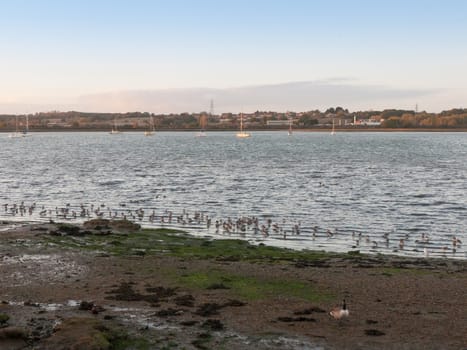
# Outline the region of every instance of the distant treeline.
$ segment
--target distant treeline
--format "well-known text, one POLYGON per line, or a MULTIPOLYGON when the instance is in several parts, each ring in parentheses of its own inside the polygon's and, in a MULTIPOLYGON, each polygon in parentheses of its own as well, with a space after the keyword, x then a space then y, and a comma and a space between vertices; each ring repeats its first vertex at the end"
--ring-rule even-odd
MULTIPOLYGON (((29 128, 33 130, 64 129, 77 129, 90 130, 109 129, 115 126, 122 129, 134 129, 138 130, 148 128, 153 119, 156 129, 167 130, 188 130, 199 129, 201 125, 211 130, 229 130, 238 128, 239 118, 239 113, 210 114, 206 112, 196 113, 164 114, 157 114, 145 112, 111 113, 91 113, 72 111, 66 112, 53 111, 30 114, 16 115, 0 114, 0 130, 8 130, 29 128)), ((341 107, 333 107, 323 111, 315 110, 303 112, 289 112, 259 111, 243 114, 245 125, 252 129, 276 129, 284 128, 291 122, 295 128, 316 128, 329 127, 333 123, 339 128, 359 128, 363 127, 380 128, 467 128, 467 109, 452 109, 439 113, 417 112, 409 110, 389 109, 381 111, 363 111, 351 112, 341 107)))

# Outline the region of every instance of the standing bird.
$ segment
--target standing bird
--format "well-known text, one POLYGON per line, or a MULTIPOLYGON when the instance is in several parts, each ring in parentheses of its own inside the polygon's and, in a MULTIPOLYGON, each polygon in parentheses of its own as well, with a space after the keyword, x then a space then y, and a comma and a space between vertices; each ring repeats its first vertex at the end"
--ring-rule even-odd
POLYGON ((349 311, 347 308, 346 303, 344 298, 342 308, 338 307, 332 309, 329 313, 334 319, 340 319, 345 318, 349 316, 349 311))

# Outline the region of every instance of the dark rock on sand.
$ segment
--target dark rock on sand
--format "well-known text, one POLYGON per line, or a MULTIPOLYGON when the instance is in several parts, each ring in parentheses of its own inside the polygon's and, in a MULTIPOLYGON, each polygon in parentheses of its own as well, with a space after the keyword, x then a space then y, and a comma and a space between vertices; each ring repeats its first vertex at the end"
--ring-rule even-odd
POLYGON ((297 268, 316 267, 323 268, 327 268, 331 267, 331 266, 327 260, 323 259, 318 259, 314 260, 300 260, 296 262, 294 266, 297 268))
POLYGON ((195 312, 195 314, 205 317, 207 317, 213 315, 217 315, 219 314, 219 310, 225 307, 238 307, 246 305, 245 303, 237 300, 230 300, 222 304, 212 303, 206 303, 201 305, 195 312))
POLYGON ((225 328, 221 321, 216 319, 207 319, 202 325, 203 328, 209 329, 213 331, 220 331, 224 329, 225 328))
POLYGON ((108 291, 107 294, 116 294, 112 297, 106 297, 106 299, 114 300, 129 301, 137 301, 141 300, 141 296, 140 294, 135 292, 133 289, 132 285, 129 283, 122 282, 118 288, 108 291))
POLYGON ((31 300, 28 300, 24 302, 24 306, 37 307, 41 306, 37 303, 32 302, 31 300))
POLYGON ((218 315, 219 311, 222 307, 223 306, 216 303, 204 303, 206 304, 202 304, 196 311, 195 314, 205 317, 208 317, 214 315, 218 315))
POLYGON ((211 290, 222 289, 229 289, 231 288, 227 286, 222 283, 214 283, 212 284, 205 289, 211 290))
POLYGON ((173 296, 176 294, 176 289, 178 288, 172 288, 168 287, 168 288, 161 286, 157 286, 155 287, 146 287, 146 291, 150 293, 151 293, 159 298, 165 298, 173 296))
POLYGON ((169 309, 161 310, 155 313, 156 316, 161 317, 177 316, 183 314, 184 311, 179 309, 177 309, 167 308, 169 309))
POLYGON ((194 306, 194 302, 195 300, 193 296, 191 295, 181 295, 183 296, 179 296, 174 299, 174 303, 179 306, 192 307, 194 306))
POLYGON ((81 301, 79 306, 79 310, 90 311, 94 307, 94 303, 93 302, 81 301))
POLYGON ((150 294, 142 294, 134 290, 131 283, 122 282, 120 286, 117 288, 106 293, 109 294, 116 294, 113 296, 109 296, 105 298, 110 300, 131 301, 145 301, 150 303, 157 304, 161 298, 173 295, 175 293, 175 289, 171 288, 158 287, 154 288, 146 288, 156 293, 150 294))
POLYGON ((211 334, 207 333, 202 333, 198 335, 197 339, 192 342, 192 345, 196 347, 197 349, 204 350, 210 349, 211 348, 207 346, 207 344, 211 339, 212 338, 211 334))
POLYGON ((326 311, 318 307, 312 307, 303 310, 299 310, 294 312, 294 315, 309 315, 313 313, 326 313, 326 311))
POLYGON ((366 329, 365 332, 366 335, 371 336, 381 336, 385 335, 385 333, 381 331, 374 329, 366 329))
POLYGON ((79 236, 84 234, 80 232, 80 228, 78 226, 72 225, 62 224, 58 224, 56 229, 64 235, 68 235, 79 236))
POLYGON ((238 300, 232 299, 223 304, 222 307, 239 307, 247 305, 245 304, 247 303, 238 300))

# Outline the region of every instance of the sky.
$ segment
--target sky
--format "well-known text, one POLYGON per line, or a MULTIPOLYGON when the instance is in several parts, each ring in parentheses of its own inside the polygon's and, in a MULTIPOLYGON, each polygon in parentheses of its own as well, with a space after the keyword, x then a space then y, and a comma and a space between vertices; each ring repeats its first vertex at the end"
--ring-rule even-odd
POLYGON ((207 112, 212 99, 215 113, 264 110, 301 111, 340 106, 353 111, 392 108, 425 110, 431 112, 467 107, 467 1, 455 0, 218 0, 0 0, 0 113, 30 113, 55 110, 65 111, 110 112, 148 111, 156 113, 207 112))

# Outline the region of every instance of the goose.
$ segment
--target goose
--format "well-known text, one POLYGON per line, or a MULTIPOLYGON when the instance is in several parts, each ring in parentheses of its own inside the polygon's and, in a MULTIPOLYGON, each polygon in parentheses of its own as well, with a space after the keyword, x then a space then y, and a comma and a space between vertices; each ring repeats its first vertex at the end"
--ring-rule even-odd
POLYGON ((347 309, 345 300, 344 298, 342 308, 338 307, 332 309, 329 313, 334 319, 340 319, 345 318, 349 316, 349 310, 347 309))
POLYGON ((454 247, 458 246, 456 245, 461 245, 462 243, 460 239, 459 239, 455 236, 453 236, 452 241, 453 248, 454 247))
POLYGON ((404 239, 400 239, 399 244, 399 246, 400 250, 404 249, 404 239))

